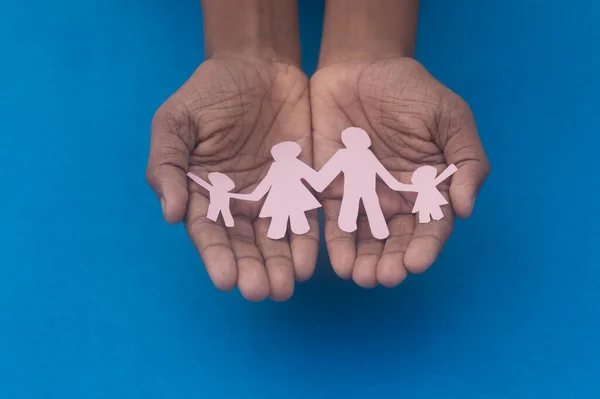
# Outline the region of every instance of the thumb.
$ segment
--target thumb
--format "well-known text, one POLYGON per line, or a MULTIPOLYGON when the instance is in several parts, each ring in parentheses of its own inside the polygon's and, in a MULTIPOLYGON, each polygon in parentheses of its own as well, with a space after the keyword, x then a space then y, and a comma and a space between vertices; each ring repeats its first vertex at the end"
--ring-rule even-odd
POLYGON ((173 130, 179 128, 183 129, 188 124, 182 123, 172 123, 173 119, 159 109, 152 123, 152 132, 149 159, 146 174, 146 179, 160 201, 164 218, 169 224, 176 224, 182 221, 186 214, 188 198, 187 181, 186 174, 189 162, 189 150, 182 138, 186 133, 173 130))
POLYGON ((478 134, 475 121, 469 106, 457 95, 450 110, 442 110, 442 114, 439 133, 446 140, 443 149, 447 164, 455 164, 458 169, 452 178, 450 188, 450 195, 453 208, 456 215, 461 218, 467 218, 472 214, 476 197, 480 189, 489 175, 491 168, 478 134))

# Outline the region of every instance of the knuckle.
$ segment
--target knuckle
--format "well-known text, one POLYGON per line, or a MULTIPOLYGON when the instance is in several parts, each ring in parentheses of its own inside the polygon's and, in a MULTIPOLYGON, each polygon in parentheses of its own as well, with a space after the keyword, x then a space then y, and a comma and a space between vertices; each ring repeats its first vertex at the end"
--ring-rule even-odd
POLYGON ((157 179, 156 173, 155 173, 154 169, 149 166, 148 166, 145 173, 145 179, 148 185, 152 187, 156 187, 158 182, 157 179))
POLYGON ((185 150, 180 142, 176 140, 172 142, 167 141, 161 146, 160 151, 157 151, 155 159, 156 165, 157 167, 161 167, 167 165, 179 167, 183 167, 185 159, 185 150))
POLYGON ((175 105, 172 100, 168 100, 157 109, 153 117, 151 127, 153 134, 166 134, 173 135, 180 138, 184 138, 190 131, 191 120, 187 111, 183 104, 175 105))
POLYGON ((486 158, 485 158, 482 163, 482 169, 484 178, 486 178, 490 175, 492 168, 490 163, 488 159, 486 158))
POLYGON ((171 111, 169 102, 168 101, 164 103, 155 111, 152 121, 152 127, 154 128, 159 126, 163 124, 168 119, 172 112, 171 111))
POLYGON ((185 223, 186 229, 191 237, 195 237, 201 234, 207 228, 213 223, 206 216, 202 214, 196 213, 197 214, 190 215, 186 218, 185 223))

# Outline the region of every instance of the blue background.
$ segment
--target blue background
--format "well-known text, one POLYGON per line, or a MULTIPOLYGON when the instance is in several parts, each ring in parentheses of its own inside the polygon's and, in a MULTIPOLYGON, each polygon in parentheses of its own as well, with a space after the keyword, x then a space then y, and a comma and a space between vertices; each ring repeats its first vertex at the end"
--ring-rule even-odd
MULTIPOLYGON (((411 277, 396 289, 365 290, 332 277, 326 253, 322 253, 315 278, 298 286, 294 297, 286 303, 247 303, 237 291, 224 294, 213 288, 182 226, 171 227, 162 222, 159 205, 144 180, 151 119, 156 108, 187 79, 203 58, 201 15, 198 1, 140 0, 0 1, 0 8, 0 246, 0 398, 414 398, 600 398, 600 267, 597 249, 600 232, 597 149, 600 144, 600 2, 590 1, 423 1, 416 56, 434 75, 470 102, 493 167, 472 219, 460 222, 438 262, 424 275, 411 277)), ((323 3, 301 1, 302 37, 305 70, 311 74, 316 67, 323 3)))

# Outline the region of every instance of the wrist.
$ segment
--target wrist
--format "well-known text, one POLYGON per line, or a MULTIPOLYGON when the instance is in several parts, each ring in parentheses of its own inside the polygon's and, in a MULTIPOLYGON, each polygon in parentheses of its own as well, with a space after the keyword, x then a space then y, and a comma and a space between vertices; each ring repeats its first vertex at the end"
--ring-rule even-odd
POLYGON ((244 57, 257 58, 300 66, 300 50, 297 0, 245 0, 241 3, 237 0, 202 0, 202 7, 206 58, 244 57))
POLYGON ((319 63, 319 68, 336 63, 354 60, 377 60, 385 58, 404 57, 413 57, 416 40, 416 33, 418 14, 419 0, 326 0, 325 18, 319 63))

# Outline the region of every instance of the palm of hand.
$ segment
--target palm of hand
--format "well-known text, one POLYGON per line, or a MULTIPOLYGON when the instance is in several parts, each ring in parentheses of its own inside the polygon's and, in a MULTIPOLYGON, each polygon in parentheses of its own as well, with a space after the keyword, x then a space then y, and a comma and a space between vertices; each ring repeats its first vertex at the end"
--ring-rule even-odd
POLYGON ((184 173, 189 171, 205 179, 209 172, 224 173, 233 180, 235 187, 232 192, 251 191, 266 173, 272 161, 270 151, 272 146, 282 141, 296 141, 304 150, 300 157, 311 166, 310 109, 307 78, 300 69, 287 65, 258 61, 228 59, 205 61, 187 82, 158 110, 153 123, 152 147, 148 173, 150 183, 167 203, 163 205, 166 219, 177 224, 184 216, 188 233, 201 255, 210 277, 218 288, 228 291, 237 285, 244 296, 251 300, 260 300, 269 295, 274 299, 287 299, 293 292, 294 278, 306 280, 312 273, 318 250, 318 231, 316 213, 310 215, 311 231, 305 236, 298 237, 293 235, 287 240, 269 242, 266 235, 269 220, 257 219, 260 202, 232 201, 232 212, 235 222, 234 228, 224 228, 222 221, 215 223, 206 219, 209 202, 208 193, 196 184, 187 184, 184 173), (165 194, 168 189, 171 194, 169 198, 165 194))
MULTIPOLYGON (((348 62, 324 67, 311 78, 311 95, 314 157, 315 165, 319 169, 341 147, 340 132, 348 126, 361 127, 369 133, 372 142, 371 150, 396 179, 409 184, 412 172, 420 165, 434 165, 441 171, 451 162, 464 167, 460 174, 455 175, 456 187, 449 194, 447 182, 438 186, 446 198, 452 197, 452 205, 460 216, 468 216, 471 210, 470 195, 489 172, 489 166, 477 137, 474 121, 466 103, 435 79, 418 63, 411 59, 400 58, 373 62, 348 62)), ((445 218, 425 224, 416 224, 415 216, 411 212, 415 197, 414 193, 395 192, 378 182, 377 192, 391 234, 385 241, 374 239, 363 211, 359 214, 358 228, 355 233, 344 233, 337 225, 344 180, 339 176, 323 194, 326 240, 333 267, 341 277, 354 279, 362 287, 371 287, 379 283, 389 287, 400 283, 409 272, 422 272, 434 262, 452 230, 453 212, 450 206, 443 207, 445 218)))

